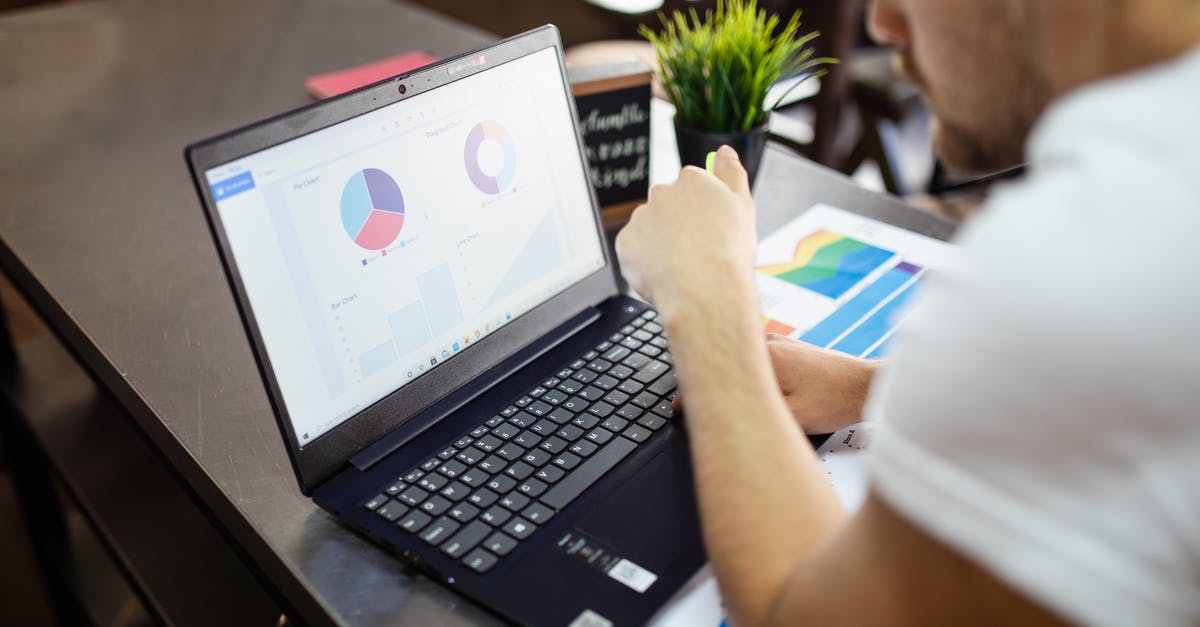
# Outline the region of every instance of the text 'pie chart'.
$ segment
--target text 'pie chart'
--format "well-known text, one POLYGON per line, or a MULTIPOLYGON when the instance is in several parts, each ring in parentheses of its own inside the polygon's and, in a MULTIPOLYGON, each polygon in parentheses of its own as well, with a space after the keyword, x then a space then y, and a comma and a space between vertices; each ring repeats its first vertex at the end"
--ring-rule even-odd
POLYGON ((476 124, 468 134, 464 147, 464 160, 467 173, 474 186, 484 193, 498 194, 512 185, 516 168, 516 149, 514 140, 505 127, 494 121, 488 120, 476 124), (485 149, 485 141, 490 144, 487 148, 498 148, 499 167, 490 172, 486 171, 481 159, 481 149, 485 149))
POLYGON ((341 217, 344 228, 349 237, 362 248, 370 250, 380 250, 392 244, 400 234, 404 220, 404 200, 399 186, 388 174, 379 169, 367 168, 355 173, 345 185, 341 198, 341 217))

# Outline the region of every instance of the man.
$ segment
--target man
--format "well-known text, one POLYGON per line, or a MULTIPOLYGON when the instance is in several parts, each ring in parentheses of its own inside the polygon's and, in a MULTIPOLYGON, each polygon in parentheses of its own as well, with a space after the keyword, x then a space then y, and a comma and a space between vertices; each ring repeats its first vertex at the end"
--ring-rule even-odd
POLYGON ((744 171, 729 148, 719 151, 713 175, 688 167, 674 184, 656 187, 616 241, 631 285, 658 306, 669 335, 687 415, 706 546, 734 624, 898 624, 978 623, 1196 624, 1200 619, 1200 321, 1200 16, 1196 0, 875 0, 869 19, 874 37, 896 47, 904 65, 924 91, 936 118, 935 145, 945 162, 967 171, 1028 158, 1028 179, 999 193, 961 236, 962 262, 932 278, 904 329, 893 360, 876 375, 876 365, 789 341, 763 340, 751 267, 755 256, 754 209, 744 171), (850 518, 840 509, 801 430, 822 433, 861 419, 864 404, 880 426, 872 446, 872 489, 862 509, 850 518))

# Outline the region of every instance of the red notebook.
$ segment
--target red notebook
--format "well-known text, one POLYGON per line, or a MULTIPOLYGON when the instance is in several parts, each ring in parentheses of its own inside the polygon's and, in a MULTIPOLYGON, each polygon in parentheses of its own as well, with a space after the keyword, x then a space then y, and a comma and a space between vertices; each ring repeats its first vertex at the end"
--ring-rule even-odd
POLYGON ((392 57, 346 69, 324 74, 312 76, 306 79, 305 86, 310 95, 317 99, 325 98, 348 92, 358 88, 429 64, 439 59, 419 50, 408 52, 392 57))

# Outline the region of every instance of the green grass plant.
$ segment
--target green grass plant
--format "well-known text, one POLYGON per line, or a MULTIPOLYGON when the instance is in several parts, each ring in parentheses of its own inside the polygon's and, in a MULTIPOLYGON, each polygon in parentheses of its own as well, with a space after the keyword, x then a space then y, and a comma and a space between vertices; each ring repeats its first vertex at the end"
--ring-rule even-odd
POLYGON ((706 11, 702 17, 696 10, 676 11, 670 16, 660 13, 663 29, 658 32, 643 25, 638 32, 654 46, 659 61, 664 90, 676 108, 676 122, 693 130, 717 133, 742 133, 766 123, 770 112, 787 94, 770 103, 765 103, 770 87, 778 80, 804 74, 819 76, 825 73, 819 67, 837 60, 829 58, 814 58, 814 49, 807 45, 820 34, 814 31, 801 35, 800 30, 800 12, 796 11, 785 24, 779 16, 758 8, 756 0, 719 0, 715 10, 706 11))

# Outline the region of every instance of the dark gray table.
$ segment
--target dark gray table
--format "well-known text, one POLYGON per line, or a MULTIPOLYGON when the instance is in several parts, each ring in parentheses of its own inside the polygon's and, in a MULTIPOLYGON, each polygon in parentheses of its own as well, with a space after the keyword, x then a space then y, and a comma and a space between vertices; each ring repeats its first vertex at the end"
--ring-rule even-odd
MULTIPOLYGON (((291 617, 313 624, 480 624, 496 619, 425 579, 408 577, 394 560, 346 530, 299 493, 220 264, 180 153, 187 143, 308 102, 302 87, 304 77, 417 48, 442 57, 487 43, 494 38, 406 4, 377 0, 338 3, 227 0, 218 2, 111 1, 16 13, 0 18, 0 130, 0 263, 86 372, 99 382, 177 474, 196 506, 249 564, 254 577, 291 617)), ((842 177, 775 147, 768 151, 756 190, 763 233, 818 201, 838 205, 940 237, 951 232, 949 224, 859 189, 842 177)))

